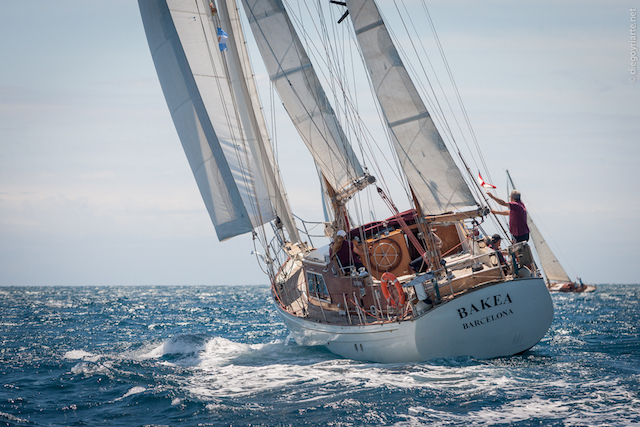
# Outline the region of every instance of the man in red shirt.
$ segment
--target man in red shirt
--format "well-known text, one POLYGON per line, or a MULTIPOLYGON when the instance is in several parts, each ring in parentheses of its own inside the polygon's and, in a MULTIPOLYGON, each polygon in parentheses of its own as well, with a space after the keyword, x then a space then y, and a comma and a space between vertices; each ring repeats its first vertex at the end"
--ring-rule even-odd
POLYGON ((346 232, 343 230, 339 230, 336 234, 335 239, 330 248, 330 257, 336 256, 340 262, 341 267, 355 266, 357 270, 361 272, 361 276, 364 276, 364 266, 361 259, 364 255, 363 251, 358 247, 354 245, 351 241, 346 239, 346 232))
POLYGON ((528 241, 529 237, 529 229, 527 223, 527 212, 525 207, 521 200, 521 194, 518 190, 513 190, 510 195, 510 202, 506 202, 489 192, 486 193, 500 205, 510 208, 506 211, 491 210, 492 213, 502 215, 509 215, 509 225, 510 231, 514 238, 514 243, 525 241, 528 241))

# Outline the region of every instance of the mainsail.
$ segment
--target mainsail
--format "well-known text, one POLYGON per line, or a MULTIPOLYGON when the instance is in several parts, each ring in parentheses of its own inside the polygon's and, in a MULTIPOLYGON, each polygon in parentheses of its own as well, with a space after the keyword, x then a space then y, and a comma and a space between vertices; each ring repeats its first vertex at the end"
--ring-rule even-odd
POLYGON ((424 214, 438 214, 465 207, 475 206, 476 202, 460 171, 445 145, 398 54, 380 14, 377 6, 373 0, 346 0, 347 6, 376 95, 380 104, 402 168, 424 214))
MULTIPOLYGON (((152 55, 164 94, 179 136, 219 239, 224 240, 247 232, 275 218, 276 212, 287 217, 288 210, 282 191, 270 157, 256 146, 266 143, 262 132, 247 125, 250 121, 257 122, 255 114, 251 115, 252 108, 245 107, 244 117, 237 110, 238 94, 243 90, 232 87, 228 79, 228 67, 218 46, 218 30, 213 22, 212 10, 207 2, 200 0, 138 0, 152 55)), ((229 46, 233 50, 238 44, 231 39, 229 46)), ((250 96, 242 101, 249 106, 252 101, 250 96)))
POLYGON ((292 121, 311 153, 317 166, 329 183, 337 192, 365 174, 329 102, 313 67, 289 18, 281 0, 242 0, 251 28, 269 75, 292 121))

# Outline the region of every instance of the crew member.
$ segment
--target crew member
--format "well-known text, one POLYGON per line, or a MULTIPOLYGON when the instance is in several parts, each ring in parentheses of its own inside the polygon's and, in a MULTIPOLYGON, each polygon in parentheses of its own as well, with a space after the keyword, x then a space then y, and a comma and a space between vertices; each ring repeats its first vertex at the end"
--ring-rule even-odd
POLYGON ((360 248, 352 243, 353 242, 346 239, 346 232, 343 230, 339 230, 336 234, 334 241, 331 246, 330 251, 330 257, 336 256, 340 263, 341 267, 354 266, 362 274, 364 272, 366 274, 361 258, 365 256, 360 248))
POLYGON ((509 228, 514 239, 514 243, 528 241, 529 237, 529 229, 527 223, 527 213, 525 205, 521 202, 521 194, 518 190, 513 190, 510 195, 510 201, 508 203, 489 192, 486 192, 488 196, 495 200, 497 204, 510 208, 505 211, 491 210, 492 214, 509 215, 509 228))
POLYGON ((507 264, 503 254, 500 247, 501 241, 501 236, 498 234, 494 234, 491 238, 488 243, 488 246, 494 250, 497 256, 499 261, 502 266, 506 266, 507 264))

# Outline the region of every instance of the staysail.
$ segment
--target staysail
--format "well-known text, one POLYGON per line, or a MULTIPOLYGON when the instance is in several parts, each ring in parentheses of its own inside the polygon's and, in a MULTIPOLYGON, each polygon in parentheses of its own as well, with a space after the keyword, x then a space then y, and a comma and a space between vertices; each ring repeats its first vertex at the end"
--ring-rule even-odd
POLYGON ((251 28, 269 75, 292 121, 311 153, 317 166, 329 183, 337 192, 365 174, 328 100, 315 71, 289 18, 281 0, 242 0, 251 28))
POLYGON ((218 30, 212 20, 213 11, 207 2, 200 0, 138 0, 149 45, 163 91, 180 139, 219 239, 224 240, 247 232, 275 218, 269 194, 273 189, 273 179, 263 179, 265 159, 256 160, 258 152, 247 143, 247 134, 242 117, 237 112, 235 94, 229 83, 222 52, 218 45, 218 30))
POLYGON ((438 214, 477 204, 459 169, 452 158, 432 120, 394 45, 376 4, 373 0, 346 0, 347 6, 363 56, 388 127, 402 168, 424 214, 438 214))

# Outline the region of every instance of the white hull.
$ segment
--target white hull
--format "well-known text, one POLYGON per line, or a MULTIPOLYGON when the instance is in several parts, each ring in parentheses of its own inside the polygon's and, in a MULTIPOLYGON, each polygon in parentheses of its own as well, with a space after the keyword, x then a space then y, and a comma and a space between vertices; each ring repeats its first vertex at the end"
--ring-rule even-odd
POLYGON ((317 323, 290 314, 276 304, 277 309, 298 345, 313 346, 322 345, 332 352, 349 359, 387 363, 420 362, 435 358, 459 356, 469 356, 480 359, 514 355, 532 347, 547 333, 553 318, 553 306, 551 298, 542 278, 525 278, 500 283, 480 288, 438 306, 417 319, 391 323, 344 326, 317 323))

